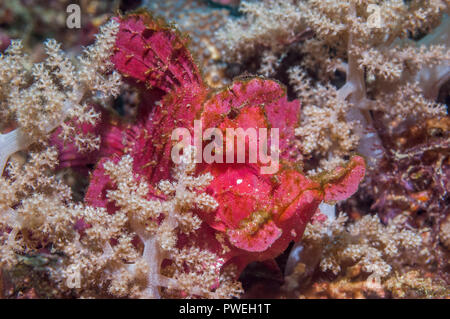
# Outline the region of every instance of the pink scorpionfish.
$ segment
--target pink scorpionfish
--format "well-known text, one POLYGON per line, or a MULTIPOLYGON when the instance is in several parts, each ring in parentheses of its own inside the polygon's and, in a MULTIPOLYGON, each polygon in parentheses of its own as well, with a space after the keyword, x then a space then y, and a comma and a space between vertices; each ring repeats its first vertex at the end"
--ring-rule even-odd
POLYGON ((142 11, 119 18, 120 27, 112 60, 116 68, 131 84, 140 88, 143 96, 136 123, 111 125, 103 134, 102 157, 92 175, 90 185, 85 199, 89 205, 107 207, 114 214, 114 207, 110 207, 105 194, 111 186, 102 166, 106 160, 117 159, 126 154, 133 156, 133 174, 153 185, 164 179, 172 179, 172 169, 171 150, 176 142, 171 140, 172 131, 179 126, 193 131, 195 120, 201 121, 203 129, 217 128, 225 134, 226 128, 279 128, 279 170, 272 174, 261 174, 261 161, 250 163, 245 153, 245 163, 202 163, 197 165, 197 174, 210 173, 215 177, 206 190, 219 204, 214 213, 196 212, 205 224, 193 235, 192 242, 199 242, 230 263, 234 263, 241 271, 249 262, 269 260, 281 254, 291 242, 300 240, 306 226, 322 201, 331 202, 346 199, 355 192, 365 172, 365 161, 359 156, 352 157, 347 165, 313 180, 306 177, 288 157, 293 151, 294 129, 299 123, 300 104, 298 100, 288 101, 285 88, 276 81, 256 77, 236 80, 228 87, 218 92, 211 91, 204 82, 198 68, 186 46, 187 39, 171 27, 142 11), (229 247, 225 251, 221 248, 224 244, 229 247))

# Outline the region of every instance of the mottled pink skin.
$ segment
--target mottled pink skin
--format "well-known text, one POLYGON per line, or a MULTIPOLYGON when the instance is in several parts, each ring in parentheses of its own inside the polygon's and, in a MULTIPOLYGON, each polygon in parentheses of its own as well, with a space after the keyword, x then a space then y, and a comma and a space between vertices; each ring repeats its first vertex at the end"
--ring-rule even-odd
POLYGON ((355 185, 364 177, 364 161, 361 157, 353 156, 347 168, 338 168, 339 175, 332 174, 324 177, 319 181, 312 181, 287 165, 278 173, 270 177, 266 175, 261 175, 254 165, 242 164, 211 164, 205 170, 215 177, 206 191, 213 196, 220 205, 214 214, 198 212, 203 220, 226 237, 232 248, 231 261, 237 265, 242 270, 247 264, 253 261, 261 261, 276 257, 285 250, 292 241, 296 242, 300 240, 307 224, 318 210, 319 204, 323 201, 334 201, 352 195, 355 190, 355 185), (246 228, 252 221, 254 214, 258 215, 263 210, 264 219, 259 225, 248 230, 246 228))
POLYGON ((181 88, 197 86, 203 86, 203 82, 197 67, 190 53, 186 48, 187 38, 182 37, 172 28, 164 24, 164 22, 153 19, 147 12, 140 14, 132 14, 122 19, 118 19, 120 22, 120 27, 116 42, 115 52, 112 58, 116 68, 126 77, 130 77, 136 81, 143 82, 151 89, 155 87, 167 93, 171 93, 175 87, 181 88))
POLYGON ((205 102, 202 115, 202 124, 203 128, 216 127, 221 128, 225 137, 225 132, 226 128, 236 128, 240 127, 244 129, 251 128, 279 128, 279 139, 280 157, 287 159, 289 156, 290 149, 295 136, 294 128, 298 126, 300 111, 300 102, 296 100, 288 102, 284 87, 275 81, 258 78, 252 78, 247 80, 240 80, 236 81, 229 88, 218 93, 205 102), (224 114, 228 117, 223 119, 224 114))
POLYGON ((139 141, 136 140, 132 147, 131 151, 134 161, 134 167, 137 173, 142 174, 148 177, 150 182, 155 183, 163 179, 171 179, 171 172, 174 164, 171 160, 171 150, 176 141, 172 141, 171 137, 174 129, 181 127, 188 128, 193 136, 193 122, 196 116, 200 112, 202 100, 206 97, 206 91, 199 87, 195 86, 190 91, 189 87, 183 88, 175 88, 172 94, 167 95, 161 100, 161 105, 156 107, 150 114, 143 125, 143 129, 139 137, 139 141))
POLYGON ((203 220, 226 237, 233 252, 233 257, 231 261, 238 265, 241 270, 249 263, 253 261, 261 261, 276 257, 285 250, 291 241, 299 241, 307 223, 315 212, 323 198, 323 193, 320 189, 320 185, 306 179, 299 173, 294 170, 287 169, 276 175, 279 181, 266 175, 261 175, 254 166, 243 164, 212 164, 205 170, 215 177, 206 191, 213 196, 220 205, 214 213, 199 213, 203 220), (247 228, 252 222, 255 226, 247 228), (257 219, 262 215, 262 221, 257 219))
MULTIPOLYGON (((175 142, 170 140, 173 128, 184 127, 192 131, 194 119, 200 119, 204 128, 216 127, 225 132, 226 128, 278 128, 280 132, 280 170, 274 174, 261 174, 262 163, 202 163, 197 166, 197 174, 211 173, 214 178, 206 190, 220 204, 214 212, 196 212, 204 222, 199 230, 188 236, 180 233, 178 240, 178 246, 195 245, 214 252, 226 262, 236 264, 241 271, 251 261, 261 261, 276 257, 286 249, 290 242, 300 240, 306 226, 323 200, 331 201, 344 199, 353 194, 364 174, 364 160, 354 156, 347 168, 342 168, 315 181, 307 178, 289 161, 295 127, 299 125, 300 101, 288 101, 284 88, 275 81, 258 78, 237 80, 228 88, 216 93, 211 92, 203 82, 182 37, 170 28, 154 21, 148 14, 135 14, 119 19, 121 24, 113 61, 117 69, 133 83, 145 86, 149 92, 162 92, 160 106, 155 105, 153 99, 143 100, 140 111, 142 115, 134 125, 107 128, 101 152, 104 156, 99 162, 91 177, 91 182, 86 195, 86 203, 107 208, 113 214, 116 208, 106 198, 106 191, 115 187, 104 173, 103 163, 108 160, 118 161, 123 154, 130 154, 134 161, 133 172, 137 180, 145 180, 152 185, 163 179, 172 179, 172 164, 170 152, 175 142)), ((149 192, 149 198, 158 198, 156 191, 152 188, 149 192)))
POLYGON ((160 105, 156 106, 153 101, 143 100, 140 107, 142 130, 130 146, 136 172, 148 177, 150 182, 156 182, 162 179, 170 179, 171 170, 173 166, 170 155, 172 147, 171 135, 173 130, 178 127, 192 128, 194 119, 200 112, 202 103, 206 96, 207 89, 202 80, 199 70, 186 46, 187 39, 162 22, 154 19, 147 13, 129 15, 122 19, 118 19, 121 23, 112 60, 118 70, 133 83, 143 84, 148 91, 162 92, 160 105))

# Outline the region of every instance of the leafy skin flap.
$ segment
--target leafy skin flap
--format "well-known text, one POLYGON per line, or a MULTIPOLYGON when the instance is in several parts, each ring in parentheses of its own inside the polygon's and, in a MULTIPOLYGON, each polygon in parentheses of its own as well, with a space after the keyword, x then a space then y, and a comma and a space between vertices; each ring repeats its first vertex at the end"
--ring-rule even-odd
POLYGON ((332 176, 325 185, 324 190, 325 194, 324 199, 327 202, 338 201, 346 199, 352 195, 357 191, 359 184, 363 178, 365 174, 365 162, 363 158, 359 156, 353 156, 350 161, 345 168, 339 167, 333 172, 332 176))

